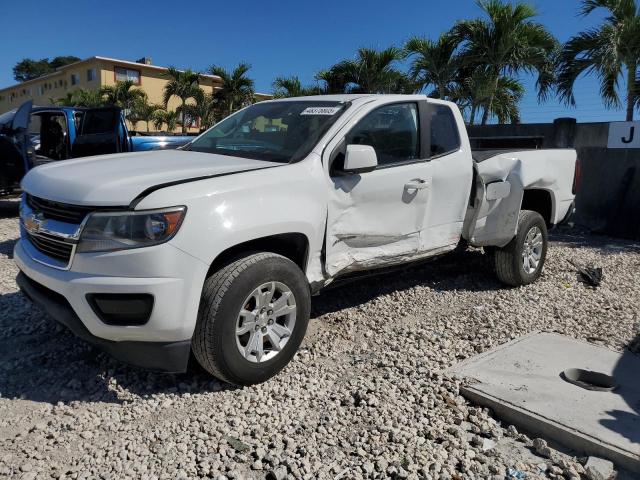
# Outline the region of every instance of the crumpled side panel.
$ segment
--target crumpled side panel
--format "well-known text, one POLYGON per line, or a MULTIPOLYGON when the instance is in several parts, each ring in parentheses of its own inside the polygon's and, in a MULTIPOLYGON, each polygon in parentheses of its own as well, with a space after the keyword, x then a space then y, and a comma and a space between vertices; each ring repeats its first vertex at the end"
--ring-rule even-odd
POLYGON ((562 207, 565 212, 573 198, 571 191, 572 174, 575 164, 575 150, 539 150, 534 151, 503 153, 475 165, 477 174, 476 195, 474 206, 468 210, 464 230, 464 235, 472 246, 505 246, 516 234, 518 218, 525 189, 538 189, 550 192, 553 206, 552 223, 558 218, 564 215, 558 205, 562 207), (491 200, 487 199, 487 186, 495 182, 509 182, 509 194, 505 197, 491 200))

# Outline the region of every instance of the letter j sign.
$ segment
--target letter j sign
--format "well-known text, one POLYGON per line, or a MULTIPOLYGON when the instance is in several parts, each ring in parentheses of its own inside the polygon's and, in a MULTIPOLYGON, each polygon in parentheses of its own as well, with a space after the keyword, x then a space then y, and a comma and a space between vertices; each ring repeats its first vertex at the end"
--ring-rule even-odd
POLYGON ((613 149, 636 149, 640 148, 640 122, 613 122, 609 124, 608 148, 613 149))

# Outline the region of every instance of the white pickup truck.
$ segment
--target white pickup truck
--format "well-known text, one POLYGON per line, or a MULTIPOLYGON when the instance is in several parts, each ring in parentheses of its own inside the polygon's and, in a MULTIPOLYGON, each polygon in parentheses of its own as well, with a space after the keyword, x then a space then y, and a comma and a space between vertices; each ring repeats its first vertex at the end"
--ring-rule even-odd
POLYGON ((417 95, 334 95, 266 101, 241 110, 205 132, 181 150, 106 155, 45 165, 30 171, 24 179, 20 218, 21 236, 13 254, 19 269, 18 284, 26 295, 78 335, 124 361, 147 368, 176 372, 185 371, 192 352, 204 369, 224 381, 244 385, 267 381, 289 362, 302 341, 309 320, 311 296, 341 276, 417 261, 451 252, 461 244, 487 248, 494 254, 497 277, 509 286, 521 286, 535 281, 541 273, 547 249, 547 228, 562 221, 572 211, 576 153, 572 150, 552 150, 472 153, 461 114, 454 104, 417 95))

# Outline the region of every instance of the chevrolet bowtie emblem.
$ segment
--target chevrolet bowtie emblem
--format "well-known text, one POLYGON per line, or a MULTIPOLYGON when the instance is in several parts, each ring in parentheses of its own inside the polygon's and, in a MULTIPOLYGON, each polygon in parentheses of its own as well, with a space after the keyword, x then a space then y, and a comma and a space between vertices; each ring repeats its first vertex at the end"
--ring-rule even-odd
POLYGON ((43 223, 44 219, 41 215, 37 214, 30 214, 25 216, 23 220, 23 224, 25 228, 28 232, 33 234, 38 233, 43 223))

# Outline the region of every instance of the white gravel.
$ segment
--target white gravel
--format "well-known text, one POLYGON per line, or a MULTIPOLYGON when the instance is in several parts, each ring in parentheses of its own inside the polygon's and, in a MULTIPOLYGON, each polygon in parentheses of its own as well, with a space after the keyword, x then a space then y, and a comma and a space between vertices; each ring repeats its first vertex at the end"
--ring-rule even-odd
POLYGON ((578 478, 585 471, 576 460, 552 450, 551 460, 536 454, 531 439, 494 420, 488 411, 470 406, 458 393, 459 381, 440 373, 458 361, 534 330, 553 331, 620 349, 634 339, 640 315, 640 244, 601 237, 556 235, 542 279, 534 285, 519 289, 505 289, 495 280, 485 256, 480 251, 395 273, 343 285, 314 298, 312 320, 304 345, 291 364, 279 376, 265 384, 240 390, 217 382, 198 370, 185 375, 163 375, 128 367, 85 345, 46 317, 19 294, 14 279, 17 271, 10 254, 18 233, 16 218, 0 218, 0 477, 19 478, 288 478, 350 478, 503 479, 511 468, 525 472, 531 478, 578 478), (580 283, 567 259, 604 267, 604 283, 595 290, 580 283))

